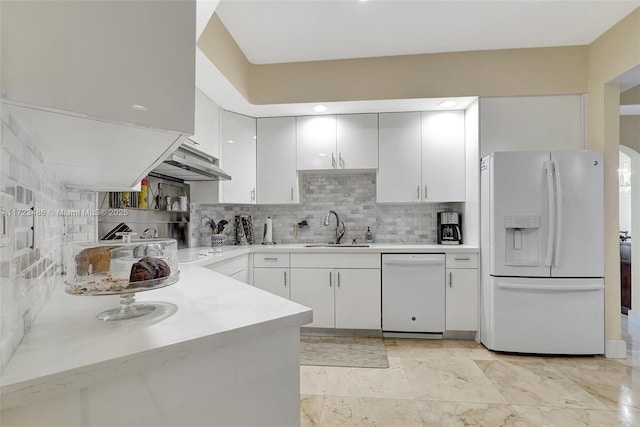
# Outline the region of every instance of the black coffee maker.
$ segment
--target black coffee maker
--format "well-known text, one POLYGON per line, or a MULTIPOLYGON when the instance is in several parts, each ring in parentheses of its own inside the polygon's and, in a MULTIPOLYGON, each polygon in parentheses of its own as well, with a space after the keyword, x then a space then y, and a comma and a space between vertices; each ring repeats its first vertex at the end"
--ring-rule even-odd
POLYGON ((462 225, 461 222, 461 214, 455 211, 437 212, 437 244, 462 244, 463 240, 461 230, 462 225))

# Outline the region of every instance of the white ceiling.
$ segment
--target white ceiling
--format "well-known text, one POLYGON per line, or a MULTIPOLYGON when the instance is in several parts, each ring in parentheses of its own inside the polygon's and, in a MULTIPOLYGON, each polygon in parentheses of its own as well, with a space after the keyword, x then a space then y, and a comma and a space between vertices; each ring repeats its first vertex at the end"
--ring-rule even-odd
POLYGON ((589 44, 640 5, 640 1, 608 0, 548 0, 528 1, 516 0, 504 1, 410 0, 221 0, 215 10, 250 62, 259 64, 461 51, 589 44))
MULTIPOLYGON (((198 0, 199 36, 214 9, 249 60, 254 64, 441 52, 589 44, 640 5, 640 0, 539 0, 535 1, 513 0, 494 1, 472 0, 468 1, 400 0, 198 0)), ((256 117, 303 115, 317 114, 312 110, 313 104, 250 105, 209 60, 197 49, 197 63, 196 84, 201 90, 225 109, 256 117)), ((441 99, 406 99, 328 103, 329 110, 325 114, 359 113, 383 111, 434 110, 441 99)), ((624 89, 640 84, 640 69, 629 73, 620 83, 624 89)), ((459 98, 456 109, 465 109, 475 98, 459 98)), ((635 109, 622 114, 637 114, 635 109)))

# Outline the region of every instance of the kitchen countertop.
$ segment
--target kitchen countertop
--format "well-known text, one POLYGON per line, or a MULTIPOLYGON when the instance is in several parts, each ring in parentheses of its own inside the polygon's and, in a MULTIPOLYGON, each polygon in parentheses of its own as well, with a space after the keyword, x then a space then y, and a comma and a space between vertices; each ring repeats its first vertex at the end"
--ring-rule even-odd
POLYGON ((420 245, 398 244, 369 244, 369 247, 353 247, 349 244, 333 245, 329 247, 305 247, 307 245, 316 243, 302 243, 298 244, 252 245, 224 245, 221 252, 215 252, 216 248, 202 247, 184 249, 178 250, 179 261, 196 263, 202 265, 218 262, 241 255, 257 252, 298 252, 327 253, 341 251, 352 253, 356 252, 373 253, 440 253, 479 252, 479 247, 471 245, 440 245, 436 244, 420 245))
MULTIPOLYGON (((123 321, 104 322, 96 320, 95 315, 104 310, 119 306, 119 296, 75 296, 66 294, 62 285, 55 290, 18 348, 3 370, 1 388, 2 410, 84 387, 93 383, 124 375, 131 375, 142 369, 162 365, 169 360, 178 359, 194 345, 204 340, 214 346, 220 346, 265 335, 280 328, 305 325, 313 320, 311 309, 263 291, 202 267, 197 262, 180 264, 180 281, 173 285, 151 291, 135 293, 137 302, 154 301, 162 302, 154 312, 148 315, 123 321)), ((248 246, 222 252, 218 259, 248 252, 248 246)))

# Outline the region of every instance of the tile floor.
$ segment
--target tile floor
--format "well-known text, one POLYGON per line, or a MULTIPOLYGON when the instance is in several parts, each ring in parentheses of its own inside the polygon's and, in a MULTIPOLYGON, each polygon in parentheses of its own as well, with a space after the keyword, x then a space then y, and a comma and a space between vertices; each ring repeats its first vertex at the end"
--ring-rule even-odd
POLYGON ((628 359, 606 359, 602 357, 542 357, 507 355, 492 352, 472 341, 386 339, 385 343, 390 365, 389 369, 301 366, 301 426, 375 426, 379 427, 444 426, 598 426, 640 426, 640 324, 631 324, 623 315, 623 338, 627 343, 628 359))

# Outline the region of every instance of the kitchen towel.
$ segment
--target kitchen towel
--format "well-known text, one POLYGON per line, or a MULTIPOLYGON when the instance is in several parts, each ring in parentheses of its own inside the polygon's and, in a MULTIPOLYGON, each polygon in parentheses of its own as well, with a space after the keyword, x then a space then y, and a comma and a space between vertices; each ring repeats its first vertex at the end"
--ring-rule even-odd
POLYGON ((265 229, 264 238, 264 243, 272 243, 273 222, 271 217, 267 217, 266 225, 265 229))

